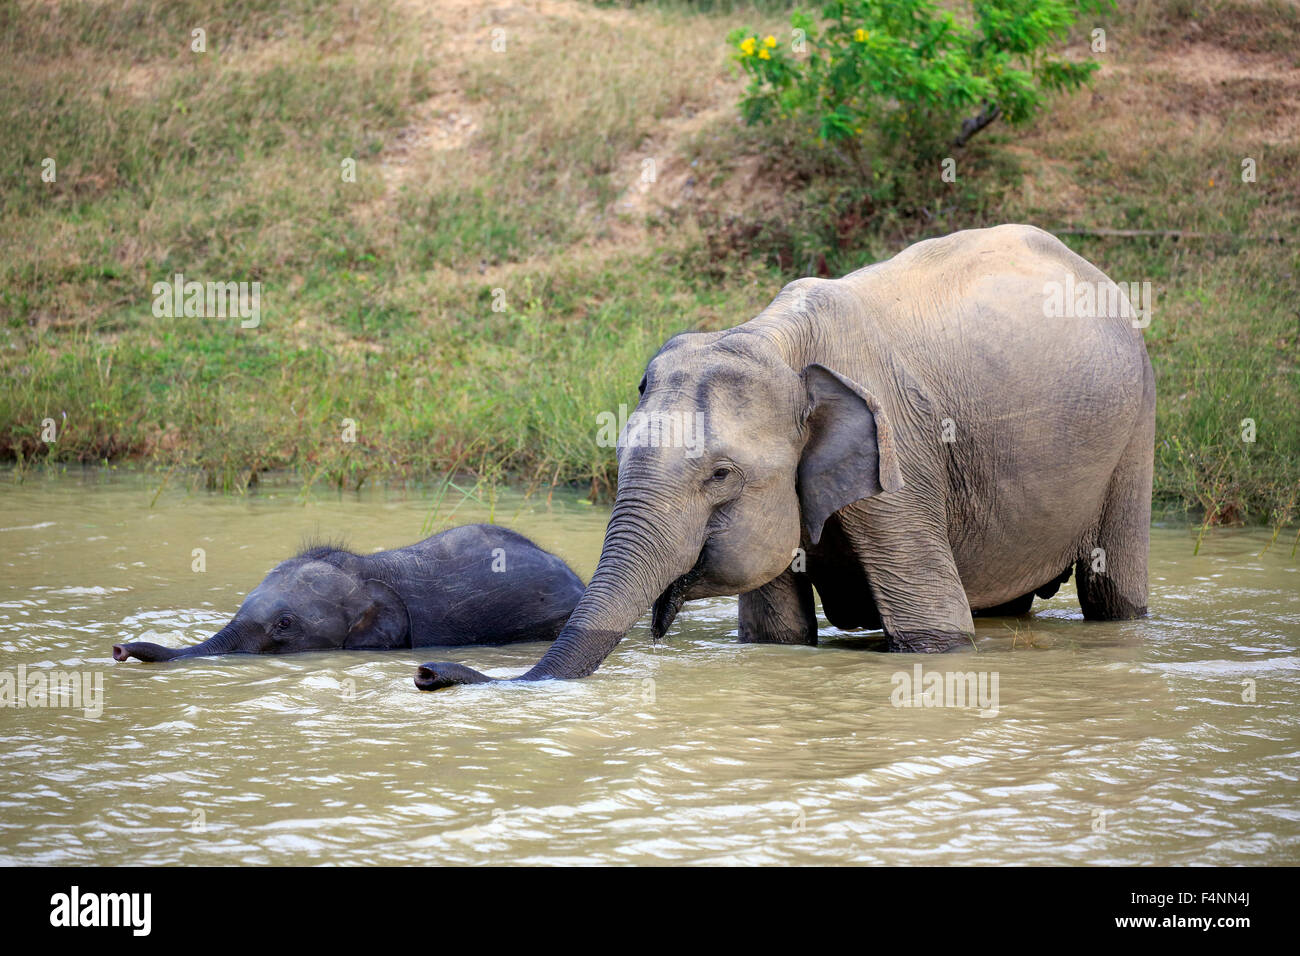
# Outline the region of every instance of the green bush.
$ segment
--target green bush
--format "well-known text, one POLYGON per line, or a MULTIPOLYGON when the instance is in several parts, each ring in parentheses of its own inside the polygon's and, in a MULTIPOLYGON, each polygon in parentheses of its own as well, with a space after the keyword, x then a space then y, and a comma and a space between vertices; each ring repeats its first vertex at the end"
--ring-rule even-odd
POLYGON ((928 0, 845 0, 823 4, 821 25, 802 10, 792 13, 789 43, 742 28, 727 36, 739 65, 752 78, 740 108, 750 124, 792 117, 810 122, 820 139, 856 148, 867 130, 880 134, 886 145, 924 156, 965 141, 999 117, 1015 125, 1029 120, 1042 106, 1047 91, 1077 89, 1097 68, 1095 61, 1073 62, 1045 51, 1063 40, 1079 13, 1113 8, 1113 0, 974 0, 962 19, 928 0))

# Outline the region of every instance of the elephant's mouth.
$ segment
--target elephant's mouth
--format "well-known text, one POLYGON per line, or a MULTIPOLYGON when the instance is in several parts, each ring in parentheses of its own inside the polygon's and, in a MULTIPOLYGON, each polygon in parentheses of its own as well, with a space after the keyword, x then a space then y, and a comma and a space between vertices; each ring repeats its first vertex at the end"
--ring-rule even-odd
POLYGON ((651 628, 652 638, 656 643, 665 635, 680 610, 681 606, 690 596, 690 590, 704 573, 706 548, 701 551, 694 567, 671 583, 654 603, 652 610, 652 619, 651 628))

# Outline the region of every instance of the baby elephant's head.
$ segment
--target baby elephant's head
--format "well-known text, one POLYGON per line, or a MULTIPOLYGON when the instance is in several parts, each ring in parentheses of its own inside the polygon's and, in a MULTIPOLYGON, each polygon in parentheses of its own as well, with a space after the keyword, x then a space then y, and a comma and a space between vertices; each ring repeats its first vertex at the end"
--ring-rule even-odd
POLYGON ((407 610, 399 595, 386 584, 329 561, 313 557, 298 557, 279 564, 246 598, 234 618, 213 637, 189 648, 168 648, 149 643, 118 644, 113 647, 113 657, 120 662, 133 657, 148 662, 188 657, 242 653, 255 654, 280 654, 316 650, 372 648, 387 648, 404 645, 409 625, 407 610))

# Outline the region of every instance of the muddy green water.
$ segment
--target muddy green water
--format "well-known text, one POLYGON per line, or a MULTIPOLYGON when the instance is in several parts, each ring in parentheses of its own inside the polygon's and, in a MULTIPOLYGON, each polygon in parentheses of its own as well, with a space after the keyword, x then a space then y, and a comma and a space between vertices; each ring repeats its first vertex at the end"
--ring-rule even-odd
MULTIPOLYGON (((1178 526, 1153 531, 1151 619, 1117 624, 1083 623, 1070 585, 1026 621, 980 620, 975 651, 932 659, 879 653, 877 641, 824 628, 820 648, 738 646, 734 599, 689 603, 666 641, 653 647, 643 621, 592 679, 421 694, 411 683, 417 662, 453 658, 508 675, 533 662, 544 647, 216 658, 150 665, 112 662, 110 644, 124 639, 189 644, 217 630, 261 576, 311 534, 343 536, 359 551, 417 541, 431 504, 428 492, 381 490, 301 501, 292 488, 237 498, 167 489, 150 507, 157 480, 96 474, 0 486, 0 682, 31 695, 39 674, 72 673, 103 693, 76 700, 71 685, 0 708, 0 863, 72 864, 779 863, 1021 863, 1250 864, 1300 862, 1300 568, 1288 534, 1260 558, 1267 534, 1217 530, 1193 557, 1194 533, 1178 526), (900 684, 919 662, 928 673, 974 672, 986 680, 984 707, 931 706, 900 684), (205 550, 206 571, 193 571, 194 549, 205 550)), ((607 512, 562 495, 499 498, 495 517, 565 557, 585 580, 594 568, 607 512)), ((452 492, 440 507, 439 526, 487 519, 487 507, 452 492)))

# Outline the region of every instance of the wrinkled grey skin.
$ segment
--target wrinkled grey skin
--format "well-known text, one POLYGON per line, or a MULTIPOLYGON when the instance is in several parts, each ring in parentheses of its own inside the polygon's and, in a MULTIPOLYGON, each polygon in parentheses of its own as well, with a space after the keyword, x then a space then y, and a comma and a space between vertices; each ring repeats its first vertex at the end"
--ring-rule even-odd
MULTIPOLYGON (((1049 596, 1074 570, 1085 618, 1122 619, 1145 614, 1155 389, 1142 335, 1129 316, 1046 317, 1047 283, 1114 285, 1098 270, 1041 229, 1013 224, 920 242, 892 258, 837 280, 802 279, 792 283, 756 318, 727 332, 678 334, 650 362, 641 385, 640 411, 705 415, 705 453, 691 458, 683 448, 626 447, 620 453, 617 495, 597 571, 560 637, 522 680, 582 677, 594 671, 636 620, 653 604, 653 634, 664 634, 683 600, 739 593, 740 636, 743 641, 815 644, 814 587, 836 627, 883 629, 894 651, 940 651, 970 645, 973 611, 1022 613, 1037 595, 1049 596), (1097 548, 1104 549, 1105 572, 1093 571, 1097 548), (807 562, 791 561, 799 547, 807 562)), ((427 690, 489 679, 462 664, 430 663, 419 668, 416 685, 427 690)))
POLYGON ((582 581, 561 560, 514 532, 490 524, 457 527, 402 549, 359 555, 335 547, 316 547, 280 564, 248 595, 232 621, 205 642, 185 648, 168 648, 145 642, 113 645, 113 657, 120 662, 134 657, 147 662, 223 654, 280 654, 314 650, 369 649, 487 644, 551 640, 558 634, 583 593, 582 581))

